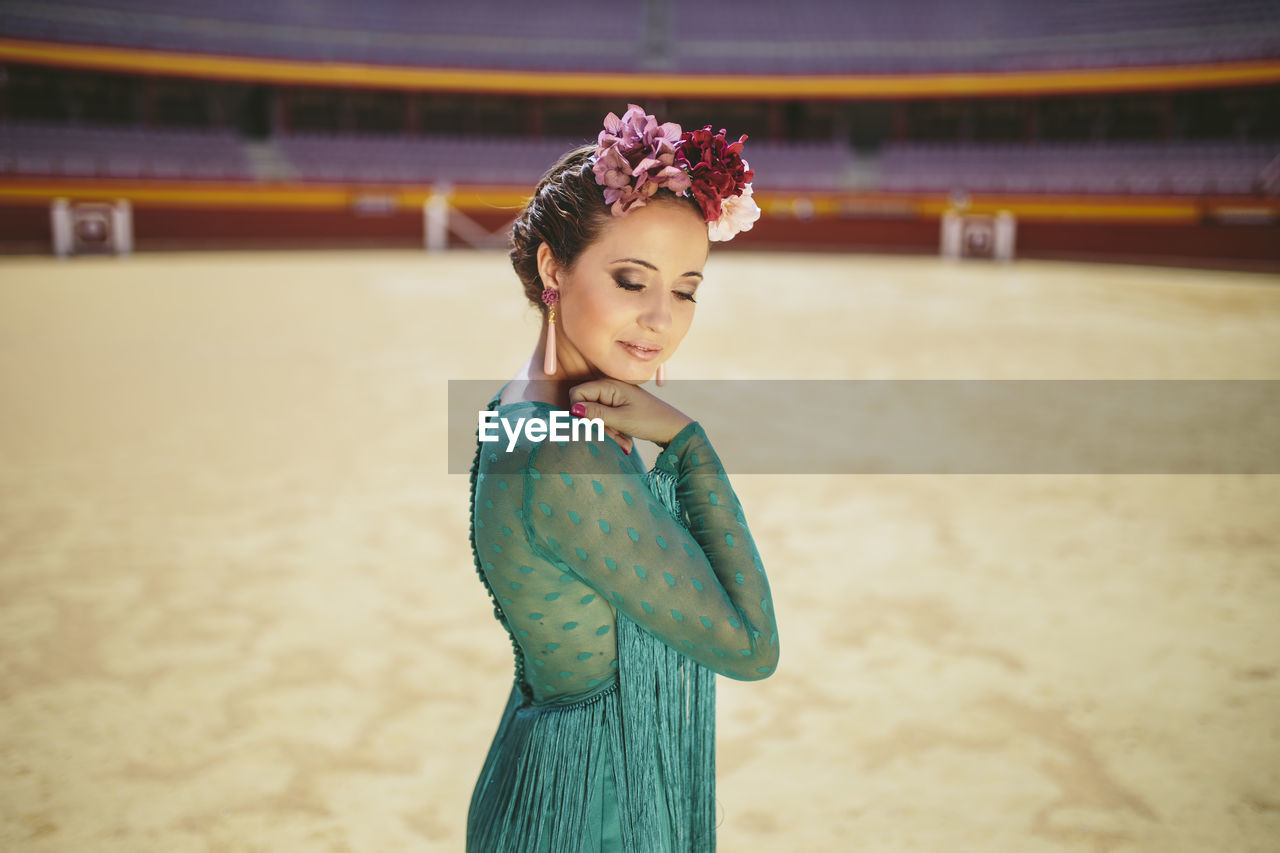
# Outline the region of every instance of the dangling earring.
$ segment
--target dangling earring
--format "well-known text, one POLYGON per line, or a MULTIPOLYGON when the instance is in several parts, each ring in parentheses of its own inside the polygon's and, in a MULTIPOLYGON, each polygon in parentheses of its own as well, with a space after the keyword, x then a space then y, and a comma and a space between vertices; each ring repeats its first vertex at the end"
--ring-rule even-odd
POLYGON ((548 307, 547 318, 547 331, 543 370, 546 375, 554 375, 557 370, 556 339, 555 332, 555 307, 559 300, 559 294, 558 289, 544 288, 541 295, 543 303, 548 307))
POLYGON ((666 383, 666 363, 665 361, 659 365, 656 372, 655 380, 656 386, 664 386, 666 383))

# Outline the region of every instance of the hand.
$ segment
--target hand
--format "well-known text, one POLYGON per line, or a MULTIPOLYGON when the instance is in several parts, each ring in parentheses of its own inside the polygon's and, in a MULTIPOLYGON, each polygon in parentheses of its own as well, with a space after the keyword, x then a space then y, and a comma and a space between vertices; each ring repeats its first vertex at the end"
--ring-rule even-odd
POLYGON ((571 405, 580 404, 586 409, 580 416, 588 419, 600 418, 605 426, 605 431, 615 439, 627 454, 631 453, 633 443, 631 436, 654 442, 664 448, 692 419, 638 386, 619 380, 605 378, 582 383, 571 388, 569 395, 571 405))

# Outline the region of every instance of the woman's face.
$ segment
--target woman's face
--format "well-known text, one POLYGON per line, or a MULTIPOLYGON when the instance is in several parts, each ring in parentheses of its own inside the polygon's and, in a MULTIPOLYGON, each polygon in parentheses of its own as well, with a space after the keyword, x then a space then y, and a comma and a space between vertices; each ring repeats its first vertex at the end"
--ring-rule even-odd
POLYGON ((673 355, 694 320, 695 296, 710 249, 707 227, 701 216, 685 204, 660 201, 647 203, 607 222, 599 238, 581 253, 571 269, 556 268, 547 245, 539 246, 538 261, 543 282, 560 289, 560 302, 557 311, 557 358, 568 375, 602 375, 637 384, 651 379, 658 366, 673 355))

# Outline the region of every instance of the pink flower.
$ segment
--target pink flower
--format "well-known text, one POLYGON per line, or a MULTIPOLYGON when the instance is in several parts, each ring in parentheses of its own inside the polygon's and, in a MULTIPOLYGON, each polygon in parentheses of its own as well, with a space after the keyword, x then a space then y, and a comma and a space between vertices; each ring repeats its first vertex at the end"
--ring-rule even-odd
POLYGON ((760 217, 761 211, 753 199, 753 189, 749 183, 744 186, 742 194, 724 199, 721 205, 721 217, 707 225, 709 237, 712 241, 728 241, 739 232, 749 230, 760 217))
POLYGON ((604 199, 616 216, 642 205, 660 186, 680 195, 689 187, 689 175, 676 165, 676 144, 681 138, 682 131, 680 125, 670 122, 659 125, 653 115, 647 115, 639 105, 629 104, 629 108, 620 119, 613 111, 606 116, 603 129, 598 136, 598 146, 594 157, 593 168, 597 183, 604 187, 604 199))
POLYGON ((616 189, 631 184, 631 166, 615 147, 610 146, 599 150, 596 161, 592 167, 598 183, 608 188, 616 189))

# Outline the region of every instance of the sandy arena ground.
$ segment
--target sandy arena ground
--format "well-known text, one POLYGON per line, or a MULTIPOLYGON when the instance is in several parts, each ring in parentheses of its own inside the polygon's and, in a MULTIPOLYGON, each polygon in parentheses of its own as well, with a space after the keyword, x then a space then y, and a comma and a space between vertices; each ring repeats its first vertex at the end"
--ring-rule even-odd
MULTIPOLYGON (((511 650, 474 571, 467 539, 467 477, 445 473, 446 379, 507 379, 526 359, 538 328, 502 252, 332 252, 0 258, 0 849, 25 853, 183 853, 199 851, 461 851, 468 799, 511 683, 511 650)), ((719 679, 720 851, 787 851, 1088 853, 1280 851, 1280 476, 809 476, 735 476, 773 586, 783 652, 778 674, 758 684, 719 679)), ((1280 276, 1038 262, 945 264, 930 258, 712 253, 693 331, 672 362, 673 378, 1280 379, 1280 276)))

